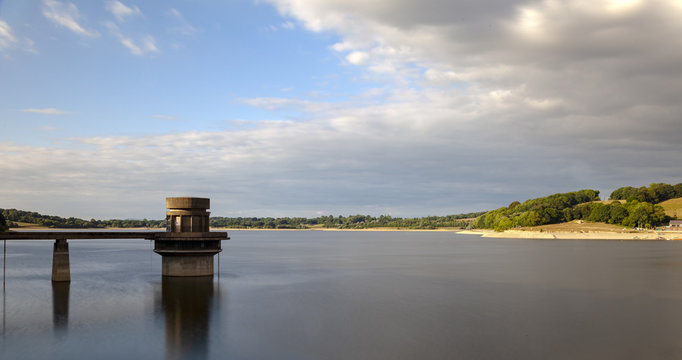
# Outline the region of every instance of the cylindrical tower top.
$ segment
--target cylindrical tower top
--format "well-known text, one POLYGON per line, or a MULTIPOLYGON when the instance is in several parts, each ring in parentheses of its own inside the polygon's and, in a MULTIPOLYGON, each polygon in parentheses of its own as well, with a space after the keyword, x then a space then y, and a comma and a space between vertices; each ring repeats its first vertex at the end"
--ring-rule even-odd
POLYGON ((210 199, 206 198, 190 197, 166 197, 166 209, 210 209, 210 199))
POLYGON ((166 200, 166 206, 168 210, 166 214, 168 232, 209 232, 209 212, 205 210, 210 207, 210 202, 208 198, 184 197, 168 197, 166 200))

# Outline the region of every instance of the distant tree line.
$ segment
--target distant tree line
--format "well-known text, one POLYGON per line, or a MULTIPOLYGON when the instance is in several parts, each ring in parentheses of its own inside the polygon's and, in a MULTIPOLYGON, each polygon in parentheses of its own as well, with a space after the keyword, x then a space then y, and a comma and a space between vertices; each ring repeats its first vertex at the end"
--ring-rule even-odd
POLYGON ((58 228, 96 228, 117 227, 124 228, 139 227, 160 228, 165 227, 166 220, 123 220, 119 219, 103 220, 96 220, 94 219, 86 220, 73 217, 65 218, 57 216, 43 215, 36 212, 32 212, 14 209, 0 209, 2 216, 10 222, 9 226, 13 226, 15 222, 28 223, 47 227, 58 228))
MULTIPOLYGON (((280 218, 264 217, 210 217, 210 226, 249 229, 306 229, 312 227, 347 229, 361 229, 381 227, 396 227, 414 229, 435 229, 441 227, 467 227, 472 219, 484 213, 482 212, 471 213, 443 216, 431 216, 419 218, 403 218, 384 215, 377 217, 366 215, 338 216, 323 216, 314 218, 296 217, 284 217, 280 218)), ((86 220, 72 217, 64 218, 57 216, 43 215, 38 213, 13 209, 0 209, 0 215, 10 221, 9 226, 13 226, 17 223, 26 223, 55 228, 104 228, 108 227, 127 228, 139 227, 162 228, 166 226, 166 220, 123 220, 119 219, 105 220, 86 220)))
POLYGON ((306 229, 312 227, 318 227, 340 229, 362 229, 384 227, 406 228, 413 229, 435 229, 441 227, 467 227, 470 223, 470 219, 480 215, 484 212, 471 213, 443 216, 431 216, 419 218, 408 218, 392 217, 388 215, 382 215, 378 217, 367 215, 335 216, 331 215, 313 218, 297 217, 287 217, 277 218, 267 217, 263 218, 259 217, 214 217, 210 219, 210 226, 215 227, 221 227, 255 229, 306 229))
POLYGON ((583 220, 595 222, 602 222, 630 227, 650 228, 664 224, 670 219, 665 213, 664 208, 657 203, 673 198, 682 197, 682 184, 673 185, 658 183, 654 183, 647 187, 634 188, 630 187, 619 188, 610 195, 611 203, 598 202, 599 198, 599 190, 582 190, 575 192, 556 194, 546 197, 528 200, 524 203, 514 202, 508 206, 487 212, 476 219, 474 226, 478 228, 486 228, 501 231, 515 227, 524 227, 558 223, 576 220, 583 220), (627 200, 624 204, 617 200, 627 200))

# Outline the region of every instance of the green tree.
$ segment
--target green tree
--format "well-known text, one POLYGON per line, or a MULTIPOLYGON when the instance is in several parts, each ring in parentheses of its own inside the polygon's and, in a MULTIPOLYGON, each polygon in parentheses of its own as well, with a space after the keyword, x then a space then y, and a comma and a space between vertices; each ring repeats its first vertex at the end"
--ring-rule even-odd
POLYGON ((588 218, 589 221, 594 222, 608 222, 611 217, 611 205, 606 205, 598 203, 594 203, 596 204, 592 204, 588 218))
POLYGON ((2 213, 0 213, 0 232, 3 232, 8 231, 9 227, 2 213))
POLYGON ((662 202, 675 197, 675 190, 673 186, 668 184, 662 183, 651 183, 648 190, 649 195, 652 199, 652 203, 657 203, 662 202))
POLYGON ((494 228, 495 231, 502 231, 506 230, 515 226, 514 222, 511 218, 504 217, 498 221, 494 228))
POLYGON ((611 205, 610 210, 610 216, 608 222, 612 224, 622 224, 624 220, 628 215, 628 210, 619 203, 616 203, 611 205))
POLYGON ((615 190, 611 193, 610 198, 612 200, 623 200, 634 199, 639 191, 635 188, 630 186, 625 186, 627 187, 622 187, 615 190))
POLYGON ((675 198, 682 197, 682 183, 677 183, 679 184, 673 185, 674 192, 674 196, 675 198))
POLYGON ((516 208, 520 206, 522 204, 518 201, 513 201, 513 202, 509 204, 508 209, 512 212, 516 211, 516 208))
POLYGON ((666 222, 668 218, 667 217, 664 210, 661 206, 645 202, 632 201, 626 204, 626 208, 628 211, 628 216, 622 221, 623 226, 634 227, 649 228, 660 225, 666 222))

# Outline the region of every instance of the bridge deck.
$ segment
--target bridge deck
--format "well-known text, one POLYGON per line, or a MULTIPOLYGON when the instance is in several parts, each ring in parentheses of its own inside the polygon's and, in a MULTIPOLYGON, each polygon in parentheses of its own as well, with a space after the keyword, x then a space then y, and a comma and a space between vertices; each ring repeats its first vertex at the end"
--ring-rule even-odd
POLYGON ((136 239, 159 240, 228 240, 227 232, 207 232, 185 233, 155 232, 138 232, 116 231, 11 231, 9 232, 0 232, 0 240, 45 240, 66 239, 70 240, 75 239, 136 239))

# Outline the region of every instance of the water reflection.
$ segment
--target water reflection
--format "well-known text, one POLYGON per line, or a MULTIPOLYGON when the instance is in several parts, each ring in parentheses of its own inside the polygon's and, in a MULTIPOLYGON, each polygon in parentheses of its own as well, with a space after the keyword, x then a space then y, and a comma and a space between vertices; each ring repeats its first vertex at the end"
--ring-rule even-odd
POLYGON ((214 292, 213 277, 162 277, 162 307, 165 318, 166 342, 166 359, 184 359, 188 358, 197 359, 207 358, 209 343, 209 321, 214 292))
POLYGON ((53 328, 55 336, 60 338, 66 335, 68 328, 69 306, 69 300, 70 282, 52 282, 53 317, 53 328))

